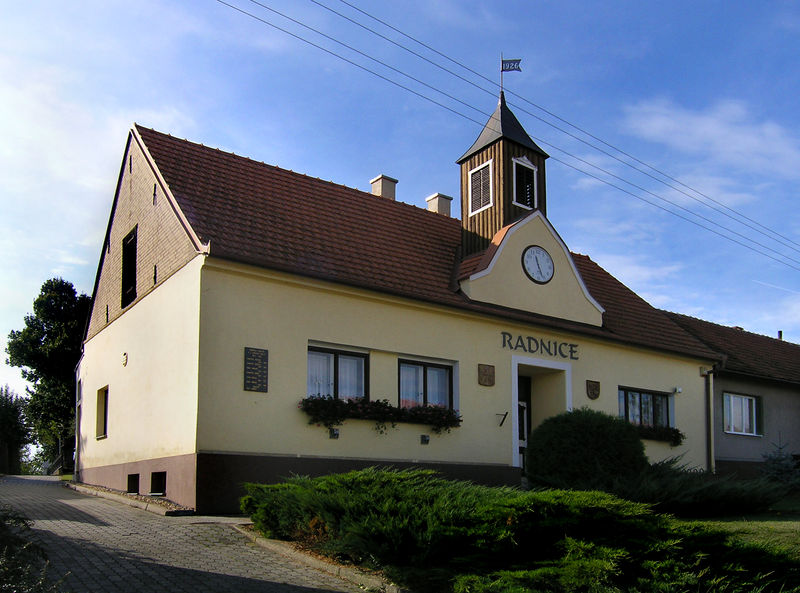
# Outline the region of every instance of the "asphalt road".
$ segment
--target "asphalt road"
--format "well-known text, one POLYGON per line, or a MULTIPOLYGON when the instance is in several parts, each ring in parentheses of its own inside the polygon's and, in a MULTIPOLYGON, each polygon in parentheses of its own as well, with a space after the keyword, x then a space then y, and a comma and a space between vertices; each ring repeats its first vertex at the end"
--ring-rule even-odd
POLYGON ((352 592, 364 591, 356 585, 315 569, 301 562, 256 545, 232 527, 231 519, 214 517, 165 517, 99 497, 83 495, 65 487, 57 480, 51 478, 0 476, 0 503, 8 504, 34 522, 35 539, 46 549, 50 562, 48 573, 52 578, 64 577, 63 588, 76 593, 154 593, 163 591, 200 593, 249 592, 277 593, 352 592))

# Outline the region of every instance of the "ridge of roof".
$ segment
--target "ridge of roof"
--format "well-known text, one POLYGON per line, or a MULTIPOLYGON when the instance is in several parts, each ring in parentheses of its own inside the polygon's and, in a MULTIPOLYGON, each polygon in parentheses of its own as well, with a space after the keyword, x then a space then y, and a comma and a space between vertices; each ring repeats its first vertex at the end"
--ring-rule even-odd
POLYGON ((476 153, 502 138, 506 138, 543 155, 545 159, 549 157, 530 137, 506 103, 503 90, 501 91, 496 109, 487 122, 478 137, 473 144, 455 163, 461 163, 476 153))
POLYGON ((751 332, 738 327, 722 325, 683 314, 664 311, 672 320, 713 349, 725 355, 724 363, 720 370, 761 378, 765 378, 794 383, 800 383, 800 345, 783 340, 751 332))
MULTIPOLYGON (((635 294, 586 256, 572 255, 590 294, 606 309, 603 328, 469 300, 452 281, 461 264, 461 222, 421 208, 198 144, 137 125, 137 130, 155 164, 196 235, 209 246, 209 255, 222 259, 499 318, 664 351, 715 360, 717 355, 635 294)), ((463 263, 476 265, 480 260, 469 257, 463 263)))

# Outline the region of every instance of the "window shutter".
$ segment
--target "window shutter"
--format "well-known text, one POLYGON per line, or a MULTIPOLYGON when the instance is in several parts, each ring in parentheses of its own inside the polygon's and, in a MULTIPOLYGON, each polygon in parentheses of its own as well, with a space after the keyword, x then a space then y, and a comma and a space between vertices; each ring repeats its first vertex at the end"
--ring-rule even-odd
POLYGON ((471 189, 471 199, 470 206, 471 212, 475 212, 491 204, 491 183, 490 168, 488 164, 472 172, 470 181, 471 189))

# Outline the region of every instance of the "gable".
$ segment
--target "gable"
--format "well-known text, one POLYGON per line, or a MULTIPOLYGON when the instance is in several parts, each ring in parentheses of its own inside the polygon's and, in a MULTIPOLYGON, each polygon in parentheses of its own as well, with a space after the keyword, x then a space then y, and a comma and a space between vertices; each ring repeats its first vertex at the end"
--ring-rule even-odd
POLYGON ((122 164, 96 277, 86 338, 90 339, 202 251, 203 247, 187 223, 143 143, 134 130, 129 136, 122 164))
POLYGON ((471 272, 460 279, 461 290, 472 300, 596 326, 603 326, 603 308, 590 294, 566 246, 542 213, 537 211, 498 232, 491 245, 471 272))

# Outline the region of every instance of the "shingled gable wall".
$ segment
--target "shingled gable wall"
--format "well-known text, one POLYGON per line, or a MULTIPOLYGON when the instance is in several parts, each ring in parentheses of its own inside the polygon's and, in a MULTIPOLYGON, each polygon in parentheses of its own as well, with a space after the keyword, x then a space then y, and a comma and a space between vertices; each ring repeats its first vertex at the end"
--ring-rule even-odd
POLYGON ((191 260, 198 252, 178 216, 144 151, 135 135, 131 133, 121 168, 119 180, 97 277, 92 309, 86 338, 90 339, 123 313, 121 301, 122 263, 122 240, 137 226, 136 300, 124 310, 129 308, 191 260))

